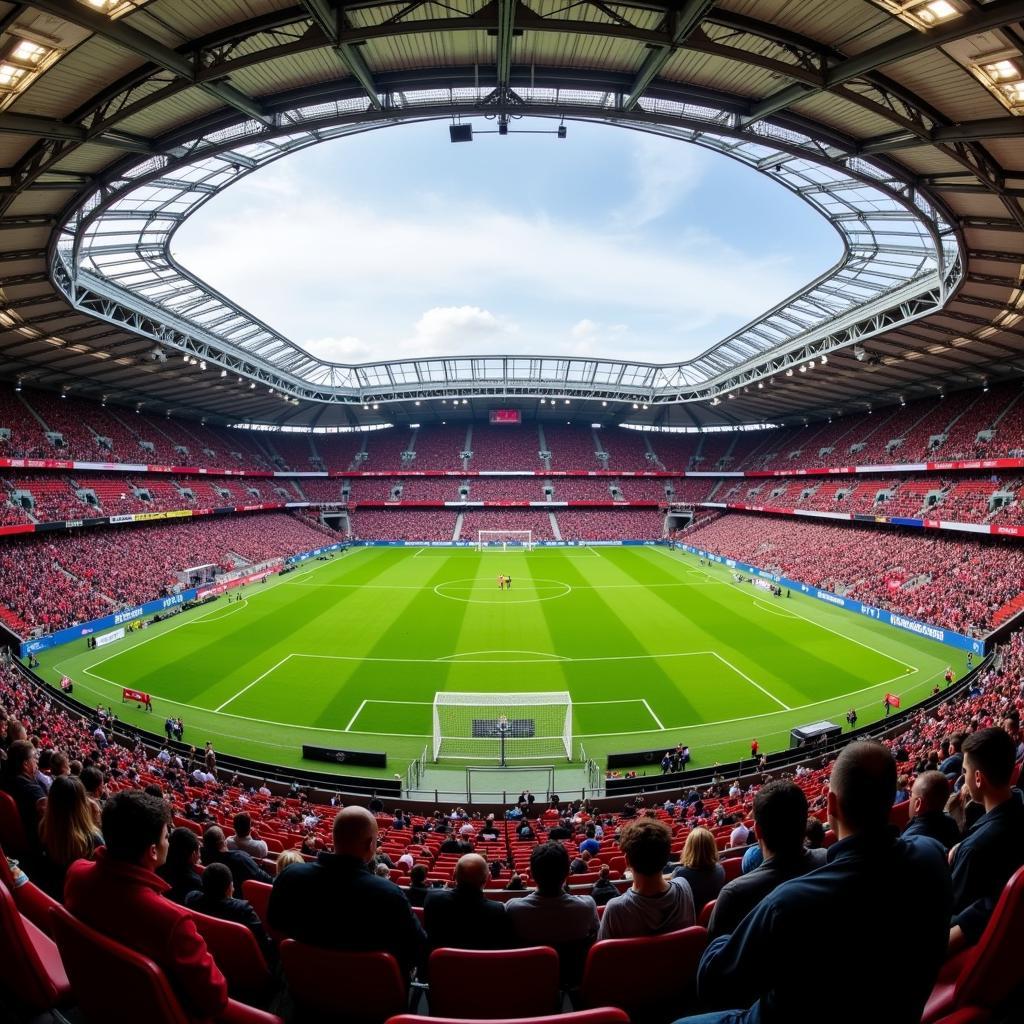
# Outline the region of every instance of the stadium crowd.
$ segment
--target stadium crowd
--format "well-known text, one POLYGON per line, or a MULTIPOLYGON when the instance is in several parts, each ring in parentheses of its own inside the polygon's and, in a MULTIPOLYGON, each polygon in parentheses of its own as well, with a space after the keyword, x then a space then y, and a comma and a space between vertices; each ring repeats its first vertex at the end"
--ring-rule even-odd
MULTIPOLYGON (((911 717, 885 744, 854 742, 834 761, 798 765, 795 771, 716 781, 649 805, 641 795, 615 813, 581 802, 537 801, 525 790, 503 816, 471 814, 458 807, 420 817, 372 800, 369 808, 315 803, 295 785, 287 796, 218 771, 212 746, 189 754, 117 739, 111 709, 81 718, 0 662, 0 785, 7 795, 0 804, 0 876, 21 914, 50 931, 48 909, 55 900, 96 930, 157 961, 183 1005, 195 1018, 231 1019, 227 1002, 239 980, 239 963, 210 934, 203 915, 217 917, 248 929, 268 976, 266 990, 246 997, 260 1005, 280 1005, 270 970, 279 955, 294 996, 302 994, 285 936, 313 948, 391 952, 406 980, 413 969, 431 983, 431 1009, 440 1014, 445 995, 442 947, 487 950, 552 945, 561 960, 561 981, 587 997, 587 950, 603 939, 687 934, 701 957, 676 968, 698 987, 677 986, 668 1019, 694 1009, 709 1011, 700 1022, 799 1021, 807 1006, 822 1006, 832 990, 835 963, 858 963, 859 985, 832 1019, 855 1022, 884 999, 887 1021, 918 1024, 925 1001, 942 1003, 936 975, 957 969, 966 951, 985 941, 1003 889, 1024 862, 1024 802, 1013 786, 1024 751, 1024 641, 1016 633, 967 692, 911 717), (894 963, 900 964, 900 985, 889 984, 894 963)), ((629 1008, 639 979, 626 974, 609 980, 612 1004, 629 1008)))
POLYGON ((991 629, 994 613, 1024 590, 1024 552, 1017 546, 997 541, 963 540, 935 533, 908 533, 850 525, 835 525, 731 512, 709 524, 686 532, 686 543, 858 600, 963 632, 991 629))

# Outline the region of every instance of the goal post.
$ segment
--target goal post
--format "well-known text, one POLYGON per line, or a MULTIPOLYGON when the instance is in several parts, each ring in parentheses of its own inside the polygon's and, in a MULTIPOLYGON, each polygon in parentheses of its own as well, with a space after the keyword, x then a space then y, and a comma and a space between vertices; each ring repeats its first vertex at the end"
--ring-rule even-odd
POLYGON ((480 551, 499 549, 505 551, 512 549, 533 550, 532 530, 478 530, 476 548, 480 551))
POLYGON ((451 758, 484 763, 501 763, 503 755, 509 761, 523 761, 556 757, 572 761, 572 700, 569 692, 494 693, 439 691, 435 693, 432 711, 432 752, 434 761, 451 758))

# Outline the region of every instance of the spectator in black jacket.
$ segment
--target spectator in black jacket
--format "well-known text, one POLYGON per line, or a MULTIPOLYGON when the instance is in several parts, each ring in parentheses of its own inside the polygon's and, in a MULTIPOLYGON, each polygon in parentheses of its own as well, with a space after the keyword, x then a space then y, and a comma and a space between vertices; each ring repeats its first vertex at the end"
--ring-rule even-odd
POLYGON ((591 895, 597 905, 602 906, 606 904, 612 899, 620 895, 620 891, 610 879, 610 869, 608 865, 602 865, 599 871, 599 877, 592 887, 591 895))
POLYGON ((1024 862, 1024 803, 1010 782, 1014 766, 1015 745, 1009 734, 999 728, 986 728, 971 734, 963 743, 964 773, 964 791, 986 811, 968 831, 966 836, 950 853, 953 888, 954 912, 949 939, 950 954, 979 940, 1006 882, 1024 862))
POLYGON ((164 896, 178 904, 185 905, 188 897, 191 893, 202 889, 202 877, 196 869, 199 859, 199 840, 195 833, 186 827, 177 827, 170 832, 168 839, 168 852, 166 861, 156 868, 156 873, 170 885, 171 889, 164 896))
POLYGON ((458 861, 454 874, 455 887, 450 889, 437 889, 429 892, 424 903, 424 923, 431 948, 448 947, 485 950, 513 948, 516 943, 503 903, 488 899, 483 891, 490 877, 486 860, 478 854, 466 854, 458 861))
POLYGON ((377 820, 366 809, 351 805, 335 817, 333 831, 334 853, 321 852, 315 862, 289 866, 275 879, 268 909, 268 923, 275 929, 289 936, 319 947, 359 951, 384 951, 393 954, 407 973, 416 965, 426 944, 426 937, 404 893, 390 880, 376 877, 368 867, 374 856, 377 833, 377 820))
POLYGON ((235 887, 238 891, 242 891, 242 885, 247 880, 255 880, 267 883, 273 883, 273 877, 263 870, 249 854, 239 850, 229 850, 223 830, 217 826, 211 826, 204 831, 201 853, 201 861, 206 867, 216 862, 226 865, 231 871, 235 887))
POLYGON ((201 913, 224 920, 244 925, 252 932, 265 956, 269 957, 272 953, 272 945, 259 917, 249 902, 235 898, 231 872, 227 865, 215 862, 204 871, 201 881, 201 890, 190 892, 185 901, 186 906, 201 913))
POLYGON ((960 832, 955 820, 943 810, 949 797, 950 785, 946 775, 939 771, 929 771, 918 776, 913 785, 910 798, 910 819, 902 834, 929 836, 936 839, 948 850, 960 840, 960 832))

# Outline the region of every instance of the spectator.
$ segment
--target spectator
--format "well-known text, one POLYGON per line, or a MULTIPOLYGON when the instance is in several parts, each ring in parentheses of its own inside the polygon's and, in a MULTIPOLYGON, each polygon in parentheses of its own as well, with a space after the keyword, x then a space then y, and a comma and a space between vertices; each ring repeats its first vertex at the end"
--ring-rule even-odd
POLYGON ((431 888, 427 885, 427 866, 423 864, 413 865, 410 871, 410 884, 408 888, 408 899, 412 906, 424 907, 425 898, 431 888))
POLYGON ((739 821, 730 834, 729 844, 730 848, 741 848, 747 846, 750 835, 750 831, 743 821, 739 821))
POLYGON ((939 764, 939 771, 947 777, 951 782, 957 779, 963 770, 963 760, 962 747, 965 736, 960 733, 955 733, 949 737, 950 754, 939 764))
POLYGON ((983 806, 985 814, 968 830, 966 837, 949 853, 952 874, 954 915, 949 937, 950 953, 977 942, 1007 881, 1024 860, 1024 805, 1010 783, 1014 765, 1015 745, 1009 735, 1001 728, 986 728, 973 733, 963 743, 964 789, 970 798, 983 806))
POLYGON ((272 953, 272 946, 259 917, 248 901, 235 898, 231 871, 225 864, 213 863, 204 871, 201 882, 201 889, 190 893, 186 899, 186 906, 209 916, 244 925, 253 933, 266 958, 272 953))
POLYGON ((233 820, 234 834, 227 839, 227 846, 229 850, 239 850, 247 854, 255 860, 260 860, 268 856, 268 846, 266 842, 253 835, 251 829, 251 816, 247 813, 243 812, 235 815, 233 820))
POLYGON ((570 869, 571 874, 586 874, 589 870, 588 865, 591 858, 589 851, 581 851, 579 856, 571 860, 570 869))
POLYGON ((9 745, 3 788, 10 794, 17 806, 29 848, 28 852, 32 858, 37 857, 40 849, 39 838, 39 823, 45 807, 46 793, 35 777, 38 761, 36 748, 27 740, 19 739, 9 745))
POLYGON ((229 850, 223 830, 217 826, 211 826, 204 832, 201 851, 201 861, 206 866, 215 863, 223 863, 230 868, 237 889, 241 892, 243 883, 248 880, 255 880, 270 884, 274 879, 262 869, 249 854, 240 850, 229 850))
POLYGON ((689 885, 693 896, 694 906, 697 913, 708 903, 716 899, 725 883, 725 871, 719 860, 717 845, 712 832, 702 827, 692 829, 685 842, 681 857, 680 866, 675 869, 672 876, 684 878, 689 885))
POLYGON ((402 891, 390 881, 374 876, 368 866, 373 859, 376 847, 377 823, 373 814, 361 807, 351 805, 337 814, 333 827, 334 853, 321 852, 314 863, 290 866, 275 879, 268 911, 269 925, 284 934, 320 947, 365 951, 385 951, 394 954, 407 973, 415 966, 425 945, 426 937, 402 891))
POLYGON ((227 983, 210 955, 188 912, 162 896, 169 888, 154 872, 167 856, 169 810, 163 802, 139 791, 125 790, 112 797, 104 807, 102 822, 105 847, 97 852, 95 861, 77 861, 68 869, 65 897, 68 910, 88 925, 158 963, 189 1014, 203 1019, 218 1015, 228 1005, 227 983))
POLYGON ((196 869, 200 862, 199 854, 200 846, 198 836, 188 827, 178 827, 171 831, 168 840, 168 851, 164 863, 157 867, 156 874, 166 882, 170 888, 165 894, 171 901, 185 906, 188 894, 202 889, 202 877, 196 869))
POLYGON ((95 826, 85 789, 80 780, 69 776, 59 776, 52 781, 39 829, 43 855, 36 881, 56 900, 63 901, 64 880, 68 867, 78 859, 91 859, 95 850, 104 841, 95 826))
POLYGON ((808 811, 807 800, 802 790, 794 782, 779 780, 765 785, 755 797, 753 811, 763 862, 760 867, 729 882, 719 892, 709 925, 710 936, 718 936, 730 933, 757 904, 781 883, 812 870, 824 862, 823 851, 808 851, 803 845, 808 811))
POLYGON ((606 905, 598 933, 598 940, 660 934, 688 927, 696 923, 693 896, 687 880, 682 877, 665 878, 663 872, 671 850, 672 832, 668 825, 658 819, 645 817, 629 823, 623 830, 620 846, 633 876, 632 887, 606 905))
POLYGON ((504 887, 506 891, 525 891, 526 887, 521 876, 517 872, 513 872, 510 877, 508 882, 504 887))
POLYGON ((603 864, 599 870, 599 877, 592 887, 591 895, 597 906, 604 906, 612 899, 618 896, 620 892, 618 888, 610 879, 610 867, 603 864))
POLYGON ((839 841, 830 848, 826 866, 778 886, 729 934, 713 940, 702 957, 698 975, 698 993, 705 1005, 743 1007, 689 1018, 685 1024, 789 1024, 826 1014, 831 1024, 859 1024, 878 1015, 883 1006, 886 1024, 917 1024, 945 956, 951 895, 948 875, 939 844, 925 837, 896 837, 887 823, 896 784, 896 764, 888 750, 879 743, 859 742, 845 747, 833 766, 827 800, 830 821, 839 841), (857 984, 841 984, 835 965, 858 964, 857 984), (892 969, 899 964, 899 984, 893 986, 892 969))
POLYGON ((461 857, 454 871, 455 888, 433 890, 427 895, 424 905, 424 923, 431 948, 447 947, 488 950, 510 948, 516 944, 504 904, 488 899, 483 893, 490 876, 486 860, 478 854, 466 854, 461 857))
POLYGON ((578 981, 586 951, 598 932, 598 921, 595 902, 591 897, 570 895, 563 890, 571 868, 568 853, 560 843, 550 841, 536 845, 531 852, 530 872, 537 889, 525 897, 512 900, 505 906, 520 944, 528 946, 547 945, 557 948, 562 959, 563 980, 578 981))
POLYGON ((928 836, 937 840, 948 850, 960 840, 960 832, 954 819, 943 810, 949 797, 950 785, 948 779, 941 771, 929 771, 918 776, 911 790, 909 811, 910 819, 903 832, 905 836, 913 835, 928 836))

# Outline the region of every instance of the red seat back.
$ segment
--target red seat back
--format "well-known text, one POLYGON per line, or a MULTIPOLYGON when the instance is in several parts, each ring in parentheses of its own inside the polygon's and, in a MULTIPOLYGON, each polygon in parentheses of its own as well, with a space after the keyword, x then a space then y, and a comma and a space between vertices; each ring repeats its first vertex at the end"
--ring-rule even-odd
POLYGON ((165 975, 153 961, 113 941, 78 921, 61 907, 51 909, 53 932, 75 994, 76 1004, 89 1021, 136 1020, 142 1007, 147 1024, 190 1024, 190 1020, 171 989, 165 975))
POLYGON ((24 856, 28 850, 28 844, 22 820, 17 805, 13 799, 7 792, 0 790, 0 844, 16 858, 24 856))
POLYGON ((558 954, 552 947, 531 947, 511 950, 484 951, 443 948, 433 951, 429 963, 431 1013, 444 1017, 498 1018, 539 1016, 557 1011, 560 997, 560 967, 558 954))
POLYGON ((270 991, 272 977, 258 942, 249 928, 239 923, 219 919, 190 909, 196 929, 203 938, 215 962, 227 980, 231 996, 244 1001, 258 1001, 270 991))
POLYGON ((742 874, 742 856, 734 856, 723 858, 720 862, 724 870, 726 883, 733 880, 742 874))
POLYGON ((702 927, 707 928, 716 904, 716 900, 712 900, 704 905, 701 910, 698 919, 697 924, 702 927))
POLYGON ((968 950, 960 972, 955 981, 951 1002, 942 1012, 968 1006, 989 1009, 997 1008, 1007 1001, 1014 990, 1024 982, 1024 962, 1021 958, 1021 950, 1024 946, 1024 866, 1007 882, 985 930, 977 944, 968 950))
POLYGON ((56 946, 41 930, 22 917, 7 886, 0 881, 0 985, 26 1007, 36 1013, 44 1013, 70 1001, 70 985, 56 946))
POLYGON ((697 968, 707 942, 707 932, 703 927, 696 926, 658 936, 602 940, 592 947, 586 961, 580 995, 581 1004, 586 1007, 617 1006, 628 1014, 633 1024, 674 1020, 685 1015, 686 1004, 692 999, 697 968))
MULTIPOLYGON (((620 1010, 611 1006, 587 1010, 525 1018, 504 1018, 496 1019, 486 1018, 487 1024, 630 1024, 629 1018, 620 1010)), ((391 1017, 385 1024, 484 1024, 481 1019, 429 1017, 411 1014, 405 1014, 391 1017)))
POLYGON ((395 957, 386 952, 355 952, 323 949, 287 938, 280 945, 280 959, 292 998, 305 1019, 310 1017, 365 1024, 377 1024, 405 1009, 407 1005, 407 988, 395 957))
POLYGON ((252 879, 242 881, 242 897, 251 904, 256 913, 260 918, 269 937, 276 943, 283 941, 287 936, 273 929, 268 922, 268 910, 271 893, 273 888, 272 884, 252 879))

